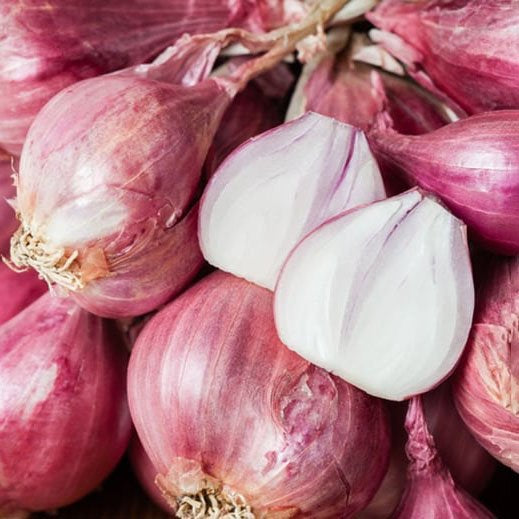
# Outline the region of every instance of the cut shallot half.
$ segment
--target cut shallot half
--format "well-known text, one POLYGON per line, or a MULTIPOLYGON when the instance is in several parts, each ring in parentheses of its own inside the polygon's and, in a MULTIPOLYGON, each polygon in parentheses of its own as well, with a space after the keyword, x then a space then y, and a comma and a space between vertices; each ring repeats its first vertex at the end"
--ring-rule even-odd
POLYGON ((217 267, 269 289, 273 290, 281 267, 290 251, 302 237, 330 218, 348 209, 384 198, 385 192, 381 175, 363 133, 354 127, 315 113, 307 113, 301 117, 251 139, 230 155, 215 173, 204 193, 199 215, 199 238, 202 251, 207 261, 217 267))
POLYGON ((300 242, 290 255, 282 270, 276 287, 275 314, 277 329, 282 342, 308 360, 373 395, 393 400, 402 400, 431 389, 452 371, 462 352, 470 329, 474 303, 474 287, 464 225, 433 198, 419 190, 415 189, 395 197, 344 213, 328 221, 300 242))

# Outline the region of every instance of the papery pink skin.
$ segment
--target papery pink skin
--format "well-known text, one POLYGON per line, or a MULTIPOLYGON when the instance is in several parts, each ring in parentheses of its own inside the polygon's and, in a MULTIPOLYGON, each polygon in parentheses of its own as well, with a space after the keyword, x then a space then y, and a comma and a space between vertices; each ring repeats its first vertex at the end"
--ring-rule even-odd
POLYGON ((131 356, 128 383, 130 409, 139 436, 171 497, 183 494, 206 477, 214 478, 243 495, 256 514, 270 513, 272 517, 293 517, 308 514, 315 518, 350 517, 363 507, 374 494, 387 467, 389 444, 388 426, 381 402, 309 363, 283 346, 276 335, 272 312, 272 293, 226 273, 216 272, 195 285, 154 317, 140 335, 131 356))
POLYGON ((39 228, 49 242, 80 253, 79 264, 87 282, 85 288, 73 294, 80 305, 92 312, 107 317, 122 317, 143 314, 165 302, 185 286, 194 276, 203 262, 196 237, 197 201, 199 194, 202 165, 221 117, 231 98, 223 80, 207 80, 189 88, 121 74, 91 79, 74 85, 54 97, 40 113, 31 129, 22 155, 19 175, 18 204, 22 220, 37 232, 39 228))
POLYGON ((274 127, 282 123, 285 109, 284 97, 290 87, 293 77, 288 71, 284 63, 253 81, 241 92, 237 95, 223 116, 218 130, 215 135, 205 166, 206 175, 211 176, 229 153, 248 139, 274 127), (281 87, 278 91, 272 89, 276 84, 276 79, 281 87))
POLYGON ((326 115, 360 128, 365 131, 372 126, 378 113, 386 107, 393 119, 395 129, 404 134, 417 134, 426 133, 442 126, 449 122, 445 116, 423 91, 408 81, 386 73, 380 73, 376 81, 376 73, 372 67, 362 63, 356 63, 345 53, 336 58, 331 56, 325 57, 313 73, 304 88, 305 109, 326 115))
POLYGON ((495 252, 514 254, 519 253, 519 177, 517 173, 519 166, 519 110, 503 110, 475 115, 455 122, 427 134, 416 136, 404 136, 391 129, 383 118, 379 118, 377 127, 370 133, 370 144, 385 175, 400 176, 413 185, 417 185, 438 195, 452 212, 466 223, 473 237, 495 252))
POLYGON ((455 484, 450 473, 445 466, 436 449, 433 438, 429 433, 423 412, 420 397, 413 397, 410 402, 406 420, 406 428, 409 435, 406 450, 409 460, 407 488, 398 507, 391 516, 392 519, 415 519, 419 518, 442 519, 489 519, 495 517, 466 492, 455 484))
POLYGON ((453 393, 458 411, 469 429, 479 442, 496 458, 502 463, 519 473, 519 261, 517 257, 508 259, 495 257, 488 262, 486 270, 477 291, 477 303, 474 323, 463 359, 457 370, 453 384, 453 393))
POLYGON ((30 511, 47 510, 64 506, 80 498, 95 488, 115 466, 123 454, 129 441, 131 426, 125 394, 125 378, 127 357, 112 324, 82 310, 72 300, 56 298, 47 293, 0 328, 0 465, 3 469, 0 484, 0 514, 24 510, 30 511))
POLYGON ((196 0, 188 2, 177 0, 90 0, 86 2, 79 0, 4 0, 0 7, 1 30, 0 35, 0 147, 19 155, 29 126, 45 103, 61 90, 78 81, 140 63, 150 59, 185 33, 204 33, 243 23, 255 5, 246 0, 196 0))
POLYGON ((139 440, 138 436, 135 433, 130 441, 129 456, 134 473, 142 487, 155 504, 167 513, 171 512, 171 508, 156 483, 155 479, 158 473, 154 467, 139 440))
POLYGON ((519 108, 519 93, 517 86, 519 79, 519 33, 516 29, 519 22, 519 11, 515 1, 499 0, 419 0, 411 2, 400 0, 384 0, 375 10, 367 14, 368 20, 378 27, 397 35, 414 50, 414 57, 409 64, 411 73, 418 79, 422 76, 433 81, 435 87, 454 100, 470 114, 496 109, 519 108))

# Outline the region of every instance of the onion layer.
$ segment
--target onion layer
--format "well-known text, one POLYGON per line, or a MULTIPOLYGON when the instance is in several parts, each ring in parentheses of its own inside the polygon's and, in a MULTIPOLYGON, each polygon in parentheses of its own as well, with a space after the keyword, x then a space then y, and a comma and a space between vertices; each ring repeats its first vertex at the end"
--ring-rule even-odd
POLYGON ((131 425, 126 400, 125 387, 126 355, 111 323, 89 314, 76 305, 72 300, 56 298, 47 293, 0 328, 0 460, 1 464, 0 495, 0 515, 22 510, 33 511, 54 509, 73 502, 92 490, 107 476, 121 457, 128 443, 131 425))
POLYGON ((250 510, 258 517, 295 517, 303 514, 321 518, 350 517, 365 506, 376 490, 386 469, 389 447, 388 426, 381 402, 309 363, 284 347, 277 338, 272 316, 272 293, 228 274, 217 272, 204 279, 162 310, 148 323, 139 337, 131 356, 128 381, 130 407, 135 426, 145 449, 159 473, 158 480, 180 517, 190 517, 189 512, 200 511, 207 496, 213 496, 214 507, 251 517, 250 510))
POLYGON ((373 395, 392 400, 401 400, 434 387, 452 371, 462 352, 470 329, 474 302, 474 290, 464 225, 432 198, 415 189, 395 197, 344 213, 328 221, 301 241, 290 254, 281 272, 275 291, 275 317, 277 329, 282 342, 308 360, 328 370, 373 395))

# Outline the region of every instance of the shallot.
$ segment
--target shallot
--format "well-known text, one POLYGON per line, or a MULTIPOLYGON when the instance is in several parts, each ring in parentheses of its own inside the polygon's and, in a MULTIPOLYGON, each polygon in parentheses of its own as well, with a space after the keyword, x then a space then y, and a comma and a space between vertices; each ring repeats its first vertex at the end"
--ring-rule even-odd
POLYGON ((302 240, 292 251, 283 267, 275 289, 275 317, 277 330, 283 343, 310 361, 373 395, 392 400, 402 400, 431 389, 450 374, 462 353, 471 325, 474 301, 474 288, 464 225, 432 197, 416 189, 394 197, 343 213, 329 220, 302 240))
POLYGON ((303 236, 331 217, 347 209, 384 198, 385 194, 382 178, 363 133, 357 129, 327 117, 308 112, 296 120, 287 123, 250 140, 231 153, 212 178, 203 195, 199 220, 199 233, 201 249, 208 262, 221 269, 273 290, 282 265, 290 251, 303 236))
POLYGON ((519 109, 519 91, 517 87, 519 79, 519 32, 517 28, 519 21, 519 4, 514 0, 458 0, 454 1, 438 0, 383 0, 375 10, 367 14, 367 19, 386 32, 372 31, 373 37, 406 64, 409 74, 434 92, 444 94, 470 113, 509 108, 519 109))
POLYGON ((301 358, 280 344, 274 327, 271 292, 226 273, 216 272, 199 282, 157 314, 142 331, 132 352, 128 377, 130 410, 140 440, 158 474, 156 480, 178 517, 209 517, 223 512, 246 518, 307 516, 324 518, 351 517, 366 505, 378 487, 387 467, 389 447, 388 423, 381 402, 301 358))
POLYGON ((466 492, 455 484, 449 472, 437 452, 433 438, 429 433, 423 412, 420 397, 414 397, 410 402, 406 420, 406 428, 409 434, 406 451, 410 461, 408 471, 408 485, 397 510, 391 515, 392 519, 415 519, 419 518, 438 519, 492 519, 494 516, 466 492))
POLYGON ((437 194, 454 213, 466 223, 474 238, 496 252, 515 254, 519 253, 519 176, 517 172, 519 165, 519 110, 502 110, 475 115, 452 123, 424 135, 402 135, 393 130, 387 114, 379 117, 376 127, 369 133, 370 143, 383 172, 387 175, 400 176, 410 183, 437 194))
POLYGON ((455 375, 453 386, 453 392, 457 408, 466 425, 483 447, 501 462, 519 472, 519 257, 510 258, 488 258, 478 286, 476 312, 465 355, 455 375))
POLYGON ((129 441, 131 426, 125 391, 126 355, 112 324, 84 311, 71 300, 53 297, 48 293, 0 327, 0 457, 1 467, 0 490, 0 516, 58 508, 77 500, 95 488, 115 466, 123 454, 129 441))

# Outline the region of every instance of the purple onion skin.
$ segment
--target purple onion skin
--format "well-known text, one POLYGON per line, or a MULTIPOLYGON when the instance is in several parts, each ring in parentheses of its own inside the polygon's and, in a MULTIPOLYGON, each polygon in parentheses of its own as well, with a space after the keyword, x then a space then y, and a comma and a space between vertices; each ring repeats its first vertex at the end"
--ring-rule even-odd
POLYGON ((519 473, 519 261, 517 256, 513 258, 486 257, 478 267, 478 275, 477 303, 473 326, 463 358, 455 374, 453 385, 453 394, 458 411, 471 432, 484 448, 502 463, 519 473))
POLYGON ((370 144, 384 173, 389 176, 400 176, 412 185, 417 185, 438 195, 451 211, 466 223, 472 236, 486 247, 496 252, 516 255, 519 251, 519 176, 517 172, 519 165, 519 110, 503 110, 475 115, 455 122, 427 134, 416 136, 404 136, 387 127, 387 123, 381 117, 370 135, 370 144))
POLYGON ((196 233, 197 215, 202 166, 221 117, 231 99, 222 83, 215 80, 206 80, 192 87, 177 86, 139 78, 117 75, 91 79, 76 84, 60 93, 41 111, 30 130, 20 163, 18 202, 22 220, 33 228, 44 228, 48 242, 79 252, 78 266, 85 281, 85 287, 73 293, 78 303, 87 310, 105 317, 124 317, 144 314, 167 301, 186 286, 203 264, 196 233))
POLYGON ((394 127, 399 133, 410 135, 426 133, 445 125, 449 122, 446 117, 431 100, 431 96, 410 82, 387 73, 379 73, 379 86, 375 87, 373 80, 374 69, 366 64, 355 62, 347 56, 329 56, 324 59, 310 77, 304 88, 306 103, 305 109, 329 116, 367 131, 372 127, 378 114, 386 106, 394 122, 394 127))
POLYGON ((80 498, 95 488, 115 466, 123 454, 129 441, 131 426, 125 391, 125 380, 127 357, 112 324, 82 310, 72 300, 56 298, 47 293, 0 328, 0 456, 2 467, 2 478, 0 482, 0 514, 24 510, 29 511, 48 510, 64 506, 80 498))
POLYGON ((411 66, 419 72, 422 67, 438 89, 454 100, 470 114, 499 109, 519 108, 519 55, 516 50, 519 46, 519 33, 516 29, 519 23, 519 9, 515 1, 505 0, 416 0, 412 2, 403 0, 385 0, 366 17, 379 28, 395 33, 416 50, 420 58, 411 66))
POLYGON ((139 438, 160 476, 161 483, 173 499, 185 493, 185 489, 210 476, 244 496, 257 514, 270 513, 275 517, 348 518, 365 506, 376 490, 387 467, 389 444, 388 424, 381 402, 309 363, 280 344, 274 327, 271 292, 226 273, 216 272, 202 280, 158 313, 141 332, 131 356, 128 378, 130 409, 139 438))
POLYGON ((19 155, 29 127, 39 111, 49 99, 66 87, 80 80, 117 70, 149 60, 184 33, 205 33, 242 23, 253 5, 243 0, 196 0, 188 2, 177 0, 26 0, 3 0, 0 6, 0 123, 0 146, 13 153, 19 155))
POLYGON ((443 463, 436 450, 434 441, 428 431, 419 397, 414 397, 411 401, 406 420, 406 427, 409 435, 406 450, 410 463, 408 469, 408 483, 399 505, 391 516, 392 519, 416 519, 420 518, 437 519, 490 519, 494 516, 466 492, 455 485, 450 473, 443 463))

